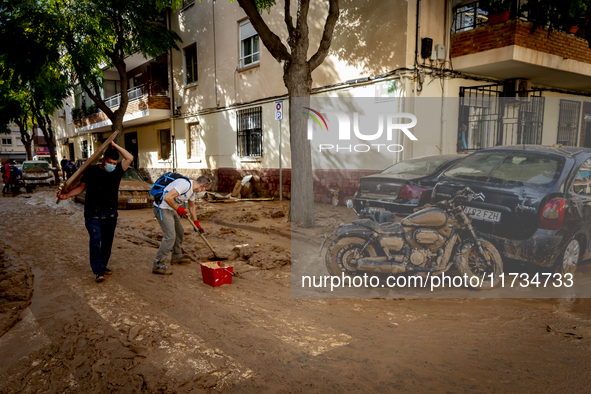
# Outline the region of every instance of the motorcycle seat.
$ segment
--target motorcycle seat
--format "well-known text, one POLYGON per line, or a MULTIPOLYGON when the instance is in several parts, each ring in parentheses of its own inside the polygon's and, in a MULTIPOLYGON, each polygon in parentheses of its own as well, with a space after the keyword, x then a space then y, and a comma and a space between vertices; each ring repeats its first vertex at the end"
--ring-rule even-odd
POLYGON ((353 221, 353 225, 354 224, 360 225, 367 228, 380 234, 400 234, 404 233, 403 227, 400 223, 396 222, 390 222, 379 224, 369 219, 361 219, 359 220, 353 221))

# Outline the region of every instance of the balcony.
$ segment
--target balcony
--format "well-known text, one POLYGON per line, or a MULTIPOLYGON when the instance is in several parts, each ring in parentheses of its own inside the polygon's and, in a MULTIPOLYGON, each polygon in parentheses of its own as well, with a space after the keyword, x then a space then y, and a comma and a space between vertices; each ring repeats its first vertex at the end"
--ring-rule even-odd
POLYGON ((514 0, 506 14, 509 19, 494 23, 492 13, 480 8, 482 1, 465 4, 454 9, 454 24, 451 39, 451 59, 455 70, 471 74, 502 79, 525 79, 534 84, 579 91, 591 91, 591 50, 587 41, 584 37, 584 23, 575 18, 548 20, 539 18, 542 13, 547 19, 549 14, 531 8, 525 0, 514 0), (562 31, 570 28, 570 22, 575 27, 581 26, 575 34, 562 31))
MULTIPOLYGON (((167 84, 157 81, 151 81, 147 83, 128 89, 128 96, 129 102, 123 120, 125 127, 128 127, 156 121, 166 119, 170 116, 170 100, 168 96, 167 84)), ((77 133, 101 132, 109 130, 112 124, 106 115, 95 106, 91 104, 86 111, 79 114, 73 114, 77 133)), ((106 105, 114 111, 119 107, 121 99, 120 93, 104 99, 106 105)))

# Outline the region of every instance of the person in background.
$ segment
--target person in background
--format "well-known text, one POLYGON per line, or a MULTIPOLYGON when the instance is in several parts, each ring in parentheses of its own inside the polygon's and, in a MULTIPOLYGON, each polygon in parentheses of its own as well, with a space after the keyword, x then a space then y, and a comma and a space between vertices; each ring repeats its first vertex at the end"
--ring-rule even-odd
POLYGON ((3 183, 4 185, 2 190, 2 194, 6 194, 10 191, 11 175, 11 164, 15 163, 11 159, 6 162, 6 163, 2 165, 2 177, 3 183))
POLYGON ((86 190, 84 214, 86 228, 89 234, 89 245, 90 263, 96 282, 103 282, 105 274, 109 275, 113 272, 107 267, 110 257, 117 221, 118 214, 117 210, 119 193, 119 187, 122 176, 133 160, 133 156, 126 150, 113 142, 111 142, 111 146, 106 150, 100 164, 89 166, 84 173, 79 185, 67 193, 63 194, 58 190, 57 195, 59 199, 66 199, 76 196, 86 190), (123 160, 119 162, 119 154, 123 156, 123 160))
POLYGON ((74 166, 73 160, 69 160, 67 164, 66 165, 67 179, 69 179, 76 171, 77 170, 75 164, 74 166))
POLYGON ((66 177, 66 165, 68 164, 68 160, 64 157, 60 162, 60 166, 62 171, 62 175, 64 182, 67 178, 66 177))

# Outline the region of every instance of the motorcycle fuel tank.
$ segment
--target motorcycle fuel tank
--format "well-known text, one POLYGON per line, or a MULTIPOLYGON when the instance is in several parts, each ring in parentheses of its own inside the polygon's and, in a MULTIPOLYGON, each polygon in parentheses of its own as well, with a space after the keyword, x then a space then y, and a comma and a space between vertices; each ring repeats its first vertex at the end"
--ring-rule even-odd
POLYGON ((407 217, 402 220, 401 223, 404 227, 439 227, 444 225, 447 221, 447 214, 442 209, 438 208, 426 208, 407 217))

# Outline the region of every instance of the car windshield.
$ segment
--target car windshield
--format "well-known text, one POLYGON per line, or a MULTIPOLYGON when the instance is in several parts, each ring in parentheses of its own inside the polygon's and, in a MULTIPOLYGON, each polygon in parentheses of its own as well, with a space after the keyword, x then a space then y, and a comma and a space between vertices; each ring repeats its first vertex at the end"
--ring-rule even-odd
POLYGON ((136 180, 143 181, 143 179, 141 177, 133 168, 129 167, 124 173, 122 179, 129 180, 136 180))
POLYGON ((528 186, 551 186, 556 180, 562 170, 564 159, 554 156, 540 155, 524 153, 507 154, 497 153, 474 154, 468 157, 445 172, 445 176, 460 179, 467 179, 506 184, 512 184, 528 186))
POLYGON ((424 157, 403 161, 393 165, 382 171, 381 174, 396 175, 402 174, 407 175, 427 176, 435 172, 439 167, 448 162, 452 159, 435 156, 433 157, 424 157))
POLYGON ((41 161, 40 162, 36 162, 32 163, 33 162, 25 163, 23 164, 22 169, 26 171, 27 170, 39 168, 47 169, 49 168, 49 164, 47 162, 41 161))

